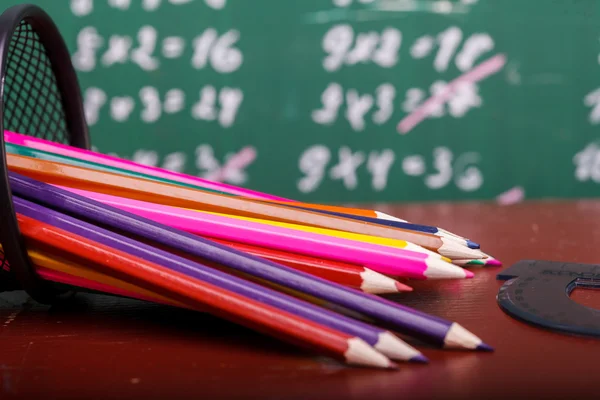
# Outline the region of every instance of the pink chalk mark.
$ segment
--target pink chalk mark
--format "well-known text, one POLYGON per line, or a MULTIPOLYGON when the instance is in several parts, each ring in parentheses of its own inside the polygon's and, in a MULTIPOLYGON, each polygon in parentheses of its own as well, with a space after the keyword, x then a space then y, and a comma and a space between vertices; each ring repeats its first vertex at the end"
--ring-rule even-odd
POLYGON ((406 134, 425 119, 436 107, 447 102, 460 84, 469 83, 476 83, 501 70, 506 63, 506 55, 499 54, 481 63, 474 68, 453 80, 447 85, 445 89, 427 99, 424 103, 400 121, 397 127, 400 134, 406 134))
POLYGON ((206 178, 212 181, 219 182, 223 182, 226 178, 230 170, 242 170, 252 163, 256 158, 256 151, 253 147, 247 146, 242 149, 237 153, 229 158, 225 164, 219 169, 209 174, 206 178))
POLYGON ((517 186, 497 196, 496 199, 497 203, 501 205, 509 205, 518 203, 523 201, 525 197, 525 192, 523 188, 519 186, 517 186))

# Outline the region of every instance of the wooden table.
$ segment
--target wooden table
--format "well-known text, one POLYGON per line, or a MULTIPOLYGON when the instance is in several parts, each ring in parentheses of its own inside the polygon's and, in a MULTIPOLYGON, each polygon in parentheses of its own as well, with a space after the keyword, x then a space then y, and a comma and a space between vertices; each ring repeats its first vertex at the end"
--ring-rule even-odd
MULTIPOLYGON (((415 292, 394 296, 395 301, 459 322, 497 349, 491 354, 421 348, 432 361, 428 366, 403 364, 399 372, 347 368, 325 358, 315 357, 288 345, 207 315, 155 305, 103 296, 79 295, 74 302, 48 308, 29 303, 21 292, 6 293, 2 296, 0 314, 0 398, 70 398, 75 399, 118 398, 173 399, 307 399, 445 399, 598 398, 597 369, 600 340, 553 333, 515 320, 503 313, 496 304, 496 295, 501 283, 495 279, 499 268, 477 269, 473 280, 412 283, 415 292)), ((524 203, 505 207, 482 203, 391 206, 374 205, 377 209, 415 221, 443 226, 480 242, 484 249, 509 265, 521 259, 531 258, 594 263, 600 261, 600 201, 524 203)), ((598 293, 576 290, 573 296, 576 301, 599 308, 600 304, 598 293)))

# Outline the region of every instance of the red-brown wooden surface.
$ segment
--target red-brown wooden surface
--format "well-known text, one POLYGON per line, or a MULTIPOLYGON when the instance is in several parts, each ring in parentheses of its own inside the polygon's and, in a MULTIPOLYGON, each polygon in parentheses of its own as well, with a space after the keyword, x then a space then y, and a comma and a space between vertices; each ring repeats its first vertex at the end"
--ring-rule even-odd
MULTIPOLYGON (((415 292, 393 296, 396 301, 459 322, 496 348, 496 353, 446 351, 420 346, 432 362, 428 365, 402 364, 400 370, 392 372, 345 367, 326 358, 321 358, 207 315, 155 305, 103 296, 78 295, 74 301, 50 309, 26 302, 26 297, 17 292, 0 295, 0 398, 79 399, 114 398, 177 399, 181 398, 212 399, 442 399, 599 398, 598 374, 600 339, 577 337, 552 332, 517 321, 503 313, 496 304, 496 294, 501 284, 495 278, 498 268, 476 269, 476 277, 472 280, 437 282, 411 282, 415 292)), ((377 209, 417 222, 434 224, 479 241, 484 250, 504 261, 506 266, 525 258, 595 263, 600 261, 600 201, 526 203, 505 207, 480 203, 453 205, 447 204, 392 206, 376 205, 377 209)), ((576 290, 573 299, 600 309, 600 292, 576 290)))

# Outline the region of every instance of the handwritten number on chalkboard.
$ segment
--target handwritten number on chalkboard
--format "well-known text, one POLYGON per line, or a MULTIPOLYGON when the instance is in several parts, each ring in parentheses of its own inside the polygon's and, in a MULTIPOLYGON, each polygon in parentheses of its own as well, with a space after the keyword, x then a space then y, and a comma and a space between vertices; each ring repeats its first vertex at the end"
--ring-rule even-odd
POLYGON ((390 169, 395 160, 395 155, 393 151, 389 149, 385 149, 380 153, 376 151, 370 151, 366 167, 372 176, 372 186, 374 190, 381 191, 386 188, 390 169))
POLYGON ((596 183, 600 183, 600 146, 596 143, 589 143, 583 150, 579 152, 573 157, 573 161, 576 166, 575 177, 578 181, 584 182, 591 180, 596 183))
POLYGON ((594 125, 600 123, 600 88, 598 88, 586 95, 584 99, 584 104, 589 107, 592 107, 588 118, 590 123, 594 125))
POLYGON ((434 150, 434 168, 438 171, 434 174, 430 175, 425 178, 425 185, 431 189, 438 189, 447 185, 452 178, 452 152, 448 149, 444 147, 439 147, 434 150))
POLYGON ((383 124, 389 120, 392 115, 394 110, 393 107, 396 95, 396 90, 393 85, 388 83, 384 83, 376 89, 376 104, 378 109, 373 115, 373 121, 377 124, 383 124))
POLYGON ((243 93, 240 89, 225 87, 217 94, 216 90, 213 86, 207 85, 200 92, 199 100, 192 108, 192 115, 195 119, 209 121, 217 119, 222 127, 230 127, 234 122, 243 99, 243 93), (220 106, 219 110, 216 109, 217 101, 220 106))
POLYGON ((490 35, 483 33, 478 33, 470 36, 465 42, 461 50, 457 55, 455 59, 455 64, 460 71, 468 71, 473 67, 476 60, 482 55, 494 49, 494 42, 490 35))
POLYGON ((103 45, 103 40, 94 27, 84 27, 78 34, 76 39, 77 45, 77 50, 72 57, 72 63, 76 69, 87 72, 93 70, 96 65, 96 51, 103 45))
POLYGON ((194 51, 191 62, 193 67, 197 69, 201 69, 205 67, 209 61, 214 69, 221 73, 230 73, 239 69, 243 61, 243 56, 240 50, 232 46, 239 40, 240 35, 238 31, 234 30, 230 30, 219 37, 215 29, 210 28, 205 30, 202 34, 193 39, 192 46, 194 47, 194 51))
POLYGON ((312 112, 312 117, 313 121, 319 124, 328 125, 332 124, 336 120, 339 109, 344 102, 344 98, 343 88, 338 83, 330 83, 321 95, 321 100, 323 107, 312 112))
MULTIPOLYGON (((201 89, 199 101, 190 107, 191 116, 197 120, 211 121, 217 120, 221 127, 227 128, 234 124, 243 99, 243 92, 237 88, 225 87, 218 91, 212 86, 208 85, 201 89)), ((186 106, 186 97, 184 91, 177 88, 169 89, 162 100, 160 93, 155 87, 145 86, 138 92, 142 107, 140 114, 140 119, 147 123, 157 122, 163 114, 173 114, 183 111, 186 106)), ((114 96, 110 100, 104 91, 96 87, 89 87, 84 94, 84 109, 88 125, 92 126, 98 122, 101 108, 108 103, 110 108, 110 115, 115 122, 124 122, 128 120, 135 107, 134 99, 130 96, 114 96)))
MULTIPOLYGON (((332 180, 341 180, 346 190, 355 190, 359 185, 357 172, 363 168, 371 175, 371 186, 374 191, 382 191, 386 189, 391 169, 396 160, 395 152, 391 149, 385 149, 381 151, 371 151, 367 158, 363 151, 352 151, 348 146, 342 146, 338 151, 336 163, 332 165, 332 152, 326 146, 318 144, 309 147, 301 155, 299 159, 299 170, 303 175, 297 182, 297 187, 300 192, 307 193, 316 191, 327 176, 332 180)), ((422 177, 425 186, 433 190, 439 190, 453 182, 457 188, 463 191, 475 191, 481 187, 484 179, 481 171, 477 166, 480 160, 480 154, 473 152, 461 153, 455 158, 451 150, 445 147, 438 147, 433 150, 432 169, 428 171, 428 167, 423 156, 419 155, 411 155, 404 157, 401 163, 402 170, 407 176, 416 177, 422 177)), ((598 149, 598 164, 600 166, 600 149, 598 149)), ((597 177, 600 181, 600 167, 597 177)))
POLYGON ((108 50, 102 55, 101 59, 102 65, 109 66, 116 63, 120 63, 122 64, 126 62, 128 58, 128 55, 133 43, 131 38, 127 36, 116 35, 112 35, 109 39, 108 46, 108 50))
POLYGON ((142 27, 137 34, 137 38, 140 46, 132 50, 131 55, 131 60, 139 65, 143 69, 147 71, 156 70, 159 66, 159 62, 156 58, 152 56, 156 48, 157 34, 156 29, 148 25, 142 27))
POLYGON ((382 33, 379 48, 375 50, 372 57, 373 61, 380 66, 389 68, 397 64, 399 56, 399 51, 402 44, 402 34, 399 30, 392 28, 386 28, 382 33))
POLYGON ((304 193, 312 192, 317 189, 324 177, 327 164, 329 163, 331 157, 331 153, 329 149, 322 145, 314 145, 303 152, 299 160, 299 170, 305 175, 297 183, 298 190, 304 193))
POLYGON ((358 33, 356 36, 352 27, 347 24, 338 24, 329 29, 323 38, 322 43, 322 47, 327 56, 323 59, 323 66, 326 71, 331 72, 339 70, 344 64, 349 65, 354 65, 360 63, 366 63, 371 61, 384 68, 390 68, 397 64, 398 60, 398 55, 402 42, 402 35, 400 31, 394 28, 385 28, 382 33, 374 32, 358 33))
POLYGON ((94 87, 90 87, 85 91, 84 98, 84 111, 87 123, 91 126, 97 123, 99 119, 99 112, 101 107, 106 103, 107 99, 106 93, 102 90, 98 88, 94 87))
POLYGON ((83 16, 87 15, 93 11, 93 0, 71 0, 71 10, 74 15, 79 16, 83 16))
POLYGON ((455 26, 451 26, 438 34, 436 38, 430 35, 424 35, 415 40, 410 49, 411 56, 415 59, 422 59, 428 56, 434 49, 437 42, 438 48, 432 65, 437 72, 445 72, 449 67, 450 63, 453 59, 458 70, 464 72, 470 70, 474 65, 477 59, 494 48, 494 42, 490 35, 486 33, 477 33, 473 34, 466 39, 459 50, 460 45, 464 35, 461 29, 455 26))
POLYGON ((111 99, 110 106, 110 112, 113 119, 118 122, 123 122, 127 120, 135 107, 135 103, 132 97, 127 96, 121 97, 116 96, 111 99))
POLYGON ((457 187, 462 190, 469 192, 479 189, 483 183, 483 175, 480 169, 475 166, 480 160, 480 154, 473 152, 467 152, 469 153, 464 153, 457 157, 454 167, 455 172, 454 175, 454 180, 457 187))
POLYGON ((462 31, 456 27, 451 27, 438 34, 437 39, 439 45, 439 49, 434 60, 434 67, 439 73, 447 70, 449 62, 454 55, 462 39, 462 31))
POLYGON ((372 120, 377 124, 383 124, 390 119, 394 111, 393 106, 396 94, 395 88, 389 83, 382 84, 375 89, 375 97, 370 94, 361 94, 355 89, 348 89, 344 94, 344 89, 337 83, 330 83, 321 95, 321 108, 314 110, 311 115, 313 122, 324 125, 332 125, 337 119, 342 105, 346 105, 344 116, 354 131, 363 131, 366 125, 365 120, 366 114, 376 106, 376 110, 372 116, 372 120))

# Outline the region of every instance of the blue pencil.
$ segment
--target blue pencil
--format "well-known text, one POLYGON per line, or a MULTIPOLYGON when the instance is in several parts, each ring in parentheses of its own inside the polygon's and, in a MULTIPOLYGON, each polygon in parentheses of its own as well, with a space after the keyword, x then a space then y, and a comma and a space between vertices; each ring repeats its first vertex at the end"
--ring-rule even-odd
POLYGON ((348 214, 333 211, 309 208, 293 205, 292 207, 314 212, 332 215, 345 218, 349 218, 375 224, 396 228, 410 230, 427 233, 454 240, 458 243, 462 244, 472 249, 480 249, 480 245, 470 240, 451 233, 438 227, 398 221, 388 219, 384 219, 348 214))

